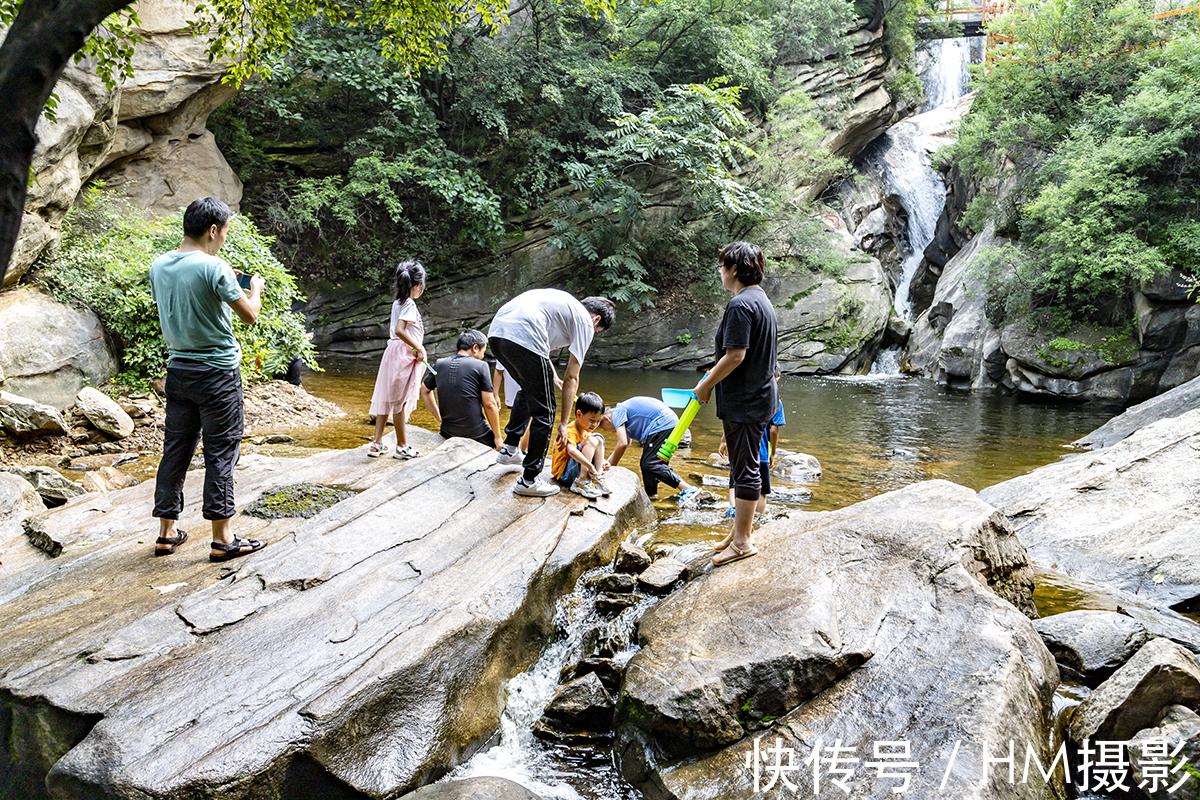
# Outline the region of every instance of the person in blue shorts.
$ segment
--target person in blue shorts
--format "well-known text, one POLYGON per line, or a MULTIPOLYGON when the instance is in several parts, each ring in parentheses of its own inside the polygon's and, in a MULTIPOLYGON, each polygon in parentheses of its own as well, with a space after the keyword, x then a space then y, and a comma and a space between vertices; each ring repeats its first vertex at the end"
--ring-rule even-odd
POLYGON ((631 440, 639 441, 642 446, 640 465, 643 481, 647 495, 654 497, 657 493, 659 483, 664 483, 674 489, 680 489, 679 499, 683 500, 698 491, 675 473, 668 463, 657 457, 657 451, 678 423, 677 415, 659 399, 645 396, 635 396, 606 409, 600 425, 601 429, 617 434, 617 443, 608 459, 609 467, 617 465, 631 440))

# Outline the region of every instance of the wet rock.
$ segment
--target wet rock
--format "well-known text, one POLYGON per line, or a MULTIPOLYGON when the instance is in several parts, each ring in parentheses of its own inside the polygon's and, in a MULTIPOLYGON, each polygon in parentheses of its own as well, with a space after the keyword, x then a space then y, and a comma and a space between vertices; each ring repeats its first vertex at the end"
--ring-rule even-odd
POLYGON ((772 485, 771 492, 768 496, 768 501, 791 503, 802 503, 810 501, 812 497, 812 491, 805 488, 787 487, 772 485))
POLYGON ((543 720, 550 727, 562 732, 580 732, 585 731, 597 733, 611 731, 614 705, 614 701, 595 673, 588 673, 559 688, 543 713, 543 720))
POLYGON ((822 471, 819 461, 813 456, 801 453, 793 453, 781 457, 778 462, 771 470, 771 474, 788 481, 807 483, 817 482, 821 477, 822 471))
POLYGON ((1190 651, 1166 639, 1156 638, 1146 644, 1128 661, 1086 698, 1073 715, 1069 730, 1072 739, 1077 742, 1088 740, 1128 740, 1139 731, 1153 726, 1168 706, 1178 704, 1193 708, 1200 707, 1200 663, 1190 651))
POLYGON ((440 776, 485 744, 499 725, 506 681, 526 668, 553 634, 556 596, 586 571, 610 562, 620 541, 652 512, 636 475, 620 467, 609 474, 614 495, 594 504, 567 493, 544 500, 512 496, 513 473, 495 466, 493 451, 469 440, 448 440, 410 426, 409 437, 427 456, 409 462, 366 458, 364 447, 294 459, 244 455, 234 473, 239 497, 251 497, 282 482, 344 485, 359 493, 312 520, 262 520, 238 515, 235 531, 269 543, 263 551, 222 566, 208 563, 201 507, 202 473, 188 473, 180 526, 197 538, 168 558, 152 558, 151 483, 102 495, 90 495, 44 514, 43 534, 63 547, 59 557, 0 571, 0 630, 23 632, 0 638, 0 719, 35 719, 19 753, 6 753, 8 767, 35 776, 29 784, 54 797, 191 797, 232 785, 246 797, 295 796, 283 791, 291 765, 307 764, 315 785, 369 797, 399 796, 440 776), (162 690, 168 673, 173 691, 162 690))
POLYGON ((470 778, 429 785, 408 794, 403 795, 402 800, 543 800, 540 796, 521 785, 505 778, 488 776, 470 778))
POLYGON ((614 564, 614 571, 618 573, 626 573, 639 574, 651 565, 651 557, 641 548, 628 542, 621 542, 614 564))
MULTIPOLYGON (((718 498, 711 492, 705 490, 701 490, 691 494, 685 499, 678 499, 678 505, 680 509, 689 510, 694 510, 719 502, 718 498)), ((678 494, 676 498, 682 498, 678 494)))
POLYGON ((705 459, 705 463, 710 466, 729 468, 729 460, 727 456, 724 456, 718 453, 710 453, 708 457, 705 459))
POLYGON ((1096 687, 1113 673, 1150 639, 1150 635, 1142 625, 1129 617, 1108 611, 1077 610, 1038 619, 1034 624, 1056 661, 1077 673, 1086 685, 1096 687))
POLYGON ((86 489, 79 483, 67 479, 50 467, 36 466, 8 466, 0 467, 0 471, 12 473, 28 481, 45 500, 60 503, 70 499, 87 493, 86 489))
POLYGON ((717 490, 723 492, 727 492, 729 488, 729 476, 703 475, 699 477, 701 485, 710 489, 717 490))
POLYGON ((666 556, 655 561, 637 577, 639 587, 653 594, 665 594, 669 592, 674 584, 685 576, 687 569, 687 565, 672 557, 666 556))
POLYGON ((1034 558, 1068 575, 1135 594, 1153 604, 1170 606, 1200 596, 1200 507, 1194 502, 1196 447, 1200 442, 1200 408, 1146 425, 1110 447, 1086 453, 1079 453, 981 491, 980 498, 1004 512, 1034 558))
MULTIPOLYGON (((1031 743, 1042 763, 1047 763, 1048 720, 1059 671, 1028 618, 996 594, 997 588, 1029 607, 1028 557, 1003 517, 965 488, 932 480, 833 512, 799 514, 755 532, 759 556, 712 570, 649 610, 638 625, 641 649, 628 663, 618 703, 615 754, 624 777, 654 798, 715 797, 748 799, 757 795, 748 759, 756 741, 764 750, 779 741, 803 759, 817 740, 856 747, 859 759, 871 757, 871 743, 883 739, 909 742, 912 762, 943 763, 956 740, 964 747, 942 790, 943 769, 914 772, 909 792, 919 797, 994 798, 1041 798, 1045 787, 980 781, 983 748, 998 754, 1012 740, 1031 743)), ((853 797, 891 798, 896 784, 861 769, 852 780, 853 797)))
POLYGON ((76 396, 76 404, 82 414, 99 430, 117 439, 123 439, 132 434, 134 427, 133 419, 113 400, 95 388, 89 386, 81 389, 76 396))
POLYGON ((561 677, 562 681, 569 681, 575 678, 591 673, 595 673, 608 692, 615 697, 618 691, 623 672, 623 668, 619 666, 610 658, 589 657, 572 666, 565 669, 561 677))
POLYGON ((642 595, 635 593, 600 593, 595 600, 595 608, 602 614, 609 614, 618 613, 629 607, 635 605, 642 599, 642 595))
POLYGON ((1156 727, 1143 730, 1130 739, 1127 749, 1132 773, 1131 783, 1138 786, 1145 795, 1155 800, 1193 800, 1200 795, 1200 779, 1185 767, 1200 764, 1200 716, 1186 706, 1174 705, 1167 708, 1156 727))
POLYGON ((595 646, 596 654, 603 658, 610 658, 630 647, 632 642, 632 625, 619 617, 608 622, 604 627, 595 646))
POLYGON ((272 434, 255 439, 253 444, 260 445, 283 444, 291 444, 296 443, 296 439, 288 435, 280 434, 272 434))
POLYGON ((589 587, 599 592, 620 594, 632 592, 635 588, 637 579, 635 575, 624 573, 609 573, 594 577, 589 582, 589 587))
POLYGON ((69 430, 69 426, 59 411, 55 407, 44 404, 0 390, 0 427, 18 435, 33 434, 48 434, 55 435, 65 433, 69 430))

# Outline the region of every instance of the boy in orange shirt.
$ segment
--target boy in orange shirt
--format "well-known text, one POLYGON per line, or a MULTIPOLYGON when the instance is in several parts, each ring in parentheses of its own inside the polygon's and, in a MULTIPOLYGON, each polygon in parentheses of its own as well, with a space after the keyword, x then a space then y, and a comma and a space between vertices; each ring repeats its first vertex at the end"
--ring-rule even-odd
POLYGON ((585 497, 594 498, 612 493, 602 475, 608 466, 605 460, 605 442, 602 434, 597 431, 602 419, 604 408, 602 399, 593 392, 582 393, 576 400, 574 423, 567 427, 567 439, 555 441, 552 460, 552 475, 562 483, 570 485, 570 490, 585 497))

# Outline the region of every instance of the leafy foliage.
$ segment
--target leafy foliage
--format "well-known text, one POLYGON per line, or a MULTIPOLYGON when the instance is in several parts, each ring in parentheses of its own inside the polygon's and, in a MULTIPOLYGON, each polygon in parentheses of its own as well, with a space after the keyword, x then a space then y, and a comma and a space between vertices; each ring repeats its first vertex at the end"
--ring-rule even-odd
POLYGON ((1046 309, 1045 319, 1060 328, 1072 319, 1119 326, 1133 317, 1133 294, 1139 283, 1167 269, 1190 270, 1200 256, 1200 41, 1194 31, 1167 28, 1137 2, 1083 3, 1054 0, 1001 18, 1005 33, 1014 38, 989 72, 979 73, 979 95, 949 156, 966 172, 984 181, 984 189, 968 209, 967 222, 978 228, 993 214, 1017 242, 992 256, 986 266, 996 299, 990 311, 995 320, 1012 319, 1029 309, 1046 309), (1162 47, 1149 47, 1170 35, 1176 38, 1162 47))
MULTIPOLYGON (((83 202, 69 212, 63 224, 63 234, 58 253, 38 269, 38 281, 61 301, 93 309, 120 348, 127 381, 158 376, 166 365, 167 353, 149 283, 149 267, 156 257, 179 246, 183 212, 158 220, 148 220, 138 211, 120 207, 103 194, 102 187, 91 187, 83 202)), ((290 310, 294 301, 303 299, 293 279, 271 253, 271 238, 260 235, 248 219, 235 214, 220 255, 234 268, 250 274, 260 273, 266 281, 262 310, 255 326, 245 326, 234 316, 234 331, 243 352, 242 375, 250 382, 258 382, 284 370, 297 355, 316 369, 315 352, 305 332, 302 316, 290 310)))
POLYGON ((645 282, 648 272, 642 261, 643 250, 635 229, 645 223, 648 205, 691 219, 710 214, 731 218, 741 215, 765 216, 769 210, 765 200, 735 178, 743 163, 757 155, 736 137, 747 133, 751 126, 737 106, 739 88, 695 84, 669 87, 664 101, 638 115, 626 114, 614 120, 607 148, 588 152, 585 162, 569 162, 565 167, 574 188, 586 194, 581 200, 567 195, 555 201, 552 217, 557 245, 598 268, 600 288, 616 301, 627 302, 637 311, 655 288, 645 282), (666 181, 679 181, 684 195, 680 198, 651 197, 652 186, 661 193, 666 181))

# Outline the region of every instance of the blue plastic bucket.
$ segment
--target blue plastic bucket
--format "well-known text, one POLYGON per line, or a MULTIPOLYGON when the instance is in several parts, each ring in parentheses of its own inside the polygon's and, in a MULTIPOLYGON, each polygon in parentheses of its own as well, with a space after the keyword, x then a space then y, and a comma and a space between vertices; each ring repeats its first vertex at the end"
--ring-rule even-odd
POLYGON ((666 388, 661 389, 662 400, 669 408, 685 408, 694 396, 693 392, 689 390, 666 388))

